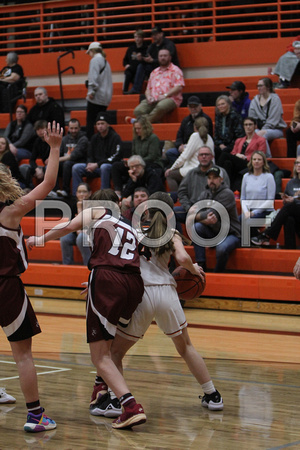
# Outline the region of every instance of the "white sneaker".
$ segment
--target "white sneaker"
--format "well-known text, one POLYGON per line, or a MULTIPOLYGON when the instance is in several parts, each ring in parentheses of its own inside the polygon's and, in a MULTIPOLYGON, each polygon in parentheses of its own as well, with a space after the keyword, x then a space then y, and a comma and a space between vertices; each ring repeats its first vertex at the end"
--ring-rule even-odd
POLYGON ((12 396, 6 393, 6 392, 5 388, 0 388, 0 404, 4 404, 15 403, 16 401, 16 399, 12 396))
POLYGON ((65 197, 69 197, 69 194, 64 190, 57 190, 56 193, 60 196, 65 197))
POLYGON ((47 196, 47 197, 54 198, 58 198, 58 194, 54 191, 53 190, 49 192, 47 196))

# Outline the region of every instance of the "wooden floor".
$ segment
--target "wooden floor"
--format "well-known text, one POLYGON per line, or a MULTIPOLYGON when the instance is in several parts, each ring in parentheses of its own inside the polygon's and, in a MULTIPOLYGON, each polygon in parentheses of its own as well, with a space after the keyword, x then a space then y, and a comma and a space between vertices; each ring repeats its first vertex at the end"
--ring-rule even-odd
MULTIPOLYGON (((300 322, 298 317, 184 309, 189 323, 189 332, 196 348, 204 356, 216 387, 221 391, 224 401, 224 411, 212 413, 201 407, 198 396, 202 391, 181 360, 176 354, 171 341, 160 332, 156 325, 152 325, 144 339, 132 349, 125 362, 125 376, 131 389, 138 401, 142 403, 148 418, 147 423, 131 431, 119 431, 111 429, 111 419, 89 416, 88 406, 95 373, 90 361, 88 347, 85 341, 85 329, 84 308, 82 302, 64 302, 55 306, 64 313, 73 314, 77 305, 79 317, 57 316, 50 314, 38 314, 43 333, 34 338, 34 351, 42 403, 49 415, 57 421, 58 427, 54 431, 31 435, 22 430, 26 415, 26 411, 17 376, 17 372, 9 351, 9 347, 2 331, 0 337, 0 386, 5 386, 8 392, 18 398, 15 405, 0 406, 0 449, 110 449, 208 449, 213 450, 300 449, 300 350, 300 322)), ((44 305, 36 304, 36 309, 43 310, 44 305)))

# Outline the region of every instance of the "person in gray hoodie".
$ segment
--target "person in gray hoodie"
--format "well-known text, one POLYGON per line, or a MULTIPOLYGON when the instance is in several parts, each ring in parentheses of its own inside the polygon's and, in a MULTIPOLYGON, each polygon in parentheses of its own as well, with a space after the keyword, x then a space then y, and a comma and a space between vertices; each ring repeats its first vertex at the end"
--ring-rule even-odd
POLYGON ((269 148, 268 141, 272 141, 274 139, 283 137, 283 129, 287 127, 287 125, 283 119, 283 107, 280 98, 273 90, 273 81, 269 78, 263 78, 259 80, 257 85, 259 93, 251 101, 248 114, 252 117, 257 120, 257 128, 256 133, 267 140, 267 158, 272 156, 269 148))
POLYGON ((86 134, 89 140, 90 140, 94 133, 94 125, 99 112, 105 111, 111 101, 113 89, 111 69, 101 45, 99 42, 92 42, 89 47, 86 53, 91 57, 89 68, 87 84, 87 98, 86 134))

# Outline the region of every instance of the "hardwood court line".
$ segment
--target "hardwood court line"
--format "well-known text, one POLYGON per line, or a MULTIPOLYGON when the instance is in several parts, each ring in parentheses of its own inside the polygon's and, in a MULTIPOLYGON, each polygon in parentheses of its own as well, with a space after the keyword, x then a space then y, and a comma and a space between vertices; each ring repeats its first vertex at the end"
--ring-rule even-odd
POLYGON ((265 450, 279 450, 284 449, 295 446, 295 445, 299 445, 300 443, 300 441, 296 441, 294 442, 293 442, 286 444, 281 445, 283 446, 272 447, 265 450))
MULTIPOLYGON (((57 373, 66 371, 70 371, 73 369, 69 368, 61 368, 43 365, 35 364, 35 367, 38 368, 44 368, 53 369, 53 370, 42 372, 37 372, 37 375, 43 375, 57 373)), ((0 381, 4 381, 13 379, 17 379, 19 378, 18 374, 17 376, 13 376, 2 378, 0 378, 0 381)), ((4 363, 17 365, 16 364, 16 363, 11 361, 0 361, 0 363, 4 363)))
MULTIPOLYGON (((199 328, 224 331, 229 331, 246 332, 255 333, 272 334, 277 335, 300 336, 300 332, 287 331, 279 330, 273 330, 244 327, 229 326, 215 325, 211 325, 190 323, 189 322, 188 327, 197 329, 198 328, 199 328)), ((156 324, 155 320, 154 322, 153 320, 152 324, 156 324)))

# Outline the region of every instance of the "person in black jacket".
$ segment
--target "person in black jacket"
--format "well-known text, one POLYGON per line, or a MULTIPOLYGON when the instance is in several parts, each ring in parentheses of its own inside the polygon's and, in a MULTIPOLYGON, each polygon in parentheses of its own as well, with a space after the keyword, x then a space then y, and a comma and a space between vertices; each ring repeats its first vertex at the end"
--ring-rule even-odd
POLYGON ((37 87, 34 92, 34 96, 36 101, 36 105, 31 108, 28 114, 28 119, 33 125, 39 120, 44 120, 51 123, 54 121, 64 128, 65 124, 64 119, 64 113, 61 107, 52 97, 48 97, 47 90, 43 87, 37 87))
POLYGON ((170 61, 176 66, 180 67, 175 44, 169 39, 164 36, 164 32, 160 26, 155 26, 152 30, 152 35, 153 43, 149 45, 146 56, 142 57, 141 61, 137 68, 132 89, 127 94, 136 94, 141 92, 142 90, 144 79, 149 76, 152 71, 159 66, 158 54, 161 49, 168 49, 171 55, 172 60, 170 61))
POLYGON ((167 165, 168 167, 172 165, 180 155, 184 149, 190 137, 194 131, 194 123, 197 118, 202 117, 206 118, 208 125, 208 134, 213 137, 213 124, 211 118, 206 114, 202 110, 202 105, 200 100, 198 96, 193 96, 188 97, 187 105, 189 109, 190 114, 183 119, 177 134, 175 143, 175 147, 171 148, 165 152, 165 156, 167 160, 167 165))
POLYGON ((146 55, 147 51, 147 45, 144 41, 144 31, 140 29, 137 29, 134 34, 135 43, 129 46, 124 57, 123 61, 123 65, 125 69, 124 74, 125 75, 123 87, 123 93, 127 94, 130 83, 133 82, 136 72, 138 66, 143 59, 146 55))
POLYGON ((18 63, 18 57, 17 53, 13 52, 9 52, 6 57, 6 65, 0 72, 0 113, 5 113, 9 112, 14 105, 11 105, 11 99, 14 99, 18 93, 18 91, 24 78, 23 68, 18 63))
POLYGON ((70 184, 72 176, 72 168, 75 164, 80 163, 86 163, 87 159, 88 143, 88 139, 86 135, 80 129, 80 123, 78 119, 73 118, 69 121, 68 128, 68 134, 63 137, 60 152, 60 172, 62 173, 63 181, 62 189, 57 191, 57 195, 64 197, 68 197, 70 193, 70 184))
POLYGON ((134 193, 137 187, 142 187, 146 188, 150 195, 155 192, 160 191, 165 191, 163 184, 162 179, 152 167, 146 166, 146 164, 142 157, 138 155, 132 155, 128 160, 128 165, 129 169, 128 173, 130 178, 124 188, 122 194, 123 198, 122 203, 122 209, 130 208, 134 193))
POLYGON ((76 195, 77 187, 82 181, 82 177, 92 178, 101 177, 101 189, 106 189, 110 188, 110 178, 112 165, 114 162, 122 159, 122 150, 121 148, 122 142, 121 138, 109 124, 109 115, 105 112, 100 112, 96 120, 96 125, 97 133, 93 136, 89 145, 88 152, 87 164, 83 163, 75 164, 72 168, 72 187, 73 195, 76 195))

